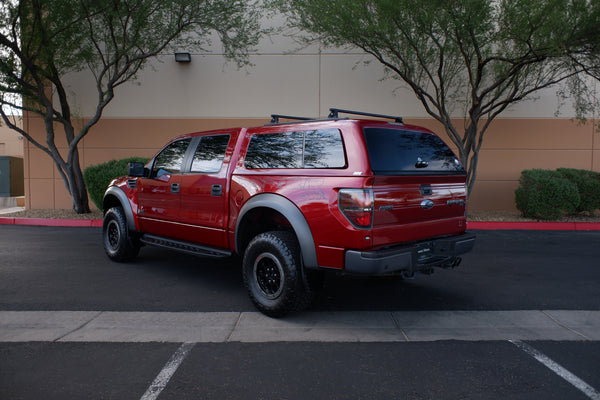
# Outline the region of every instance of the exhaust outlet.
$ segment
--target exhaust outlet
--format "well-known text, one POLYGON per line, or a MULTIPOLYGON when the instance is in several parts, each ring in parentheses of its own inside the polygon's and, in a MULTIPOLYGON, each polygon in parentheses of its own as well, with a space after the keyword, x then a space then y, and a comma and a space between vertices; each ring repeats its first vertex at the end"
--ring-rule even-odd
POLYGON ((443 266, 444 269, 453 269, 457 267, 461 264, 462 260, 462 258, 460 257, 456 257, 446 264, 444 265, 443 266))

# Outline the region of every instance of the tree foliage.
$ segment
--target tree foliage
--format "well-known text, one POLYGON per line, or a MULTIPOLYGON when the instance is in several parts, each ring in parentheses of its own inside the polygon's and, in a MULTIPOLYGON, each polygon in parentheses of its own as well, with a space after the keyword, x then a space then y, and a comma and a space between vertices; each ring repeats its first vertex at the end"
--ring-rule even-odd
POLYGON ((78 145, 93 125, 99 121, 105 108, 114 99, 116 88, 135 77, 151 58, 168 49, 174 42, 188 49, 201 49, 209 45, 215 33, 221 41, 225 56, 241 65, 248 63, 248 50, 257 43, 262 32, 258 23, 259 13, 254 3, 241 0, 0 0, 0 110, 4 123, 22 135, 52 158, 72 197, 74 210, 80 213, 89 211, 88 199, 79 163, 78 145), (73 114, 72 103, 63 79, 71 72, 90 71, 96 90, 97 101, 94 114, 81 123, 73 114), (46 142, 36 140, 25 127, 20 128, 11 114, 16 112, 30 112, 43 118, 46 134, 46 142), (60 152, 56 143, 58 135, 63 135, 68 145, 67 152, 60 152))
POLYGON ((579 113, 589 112, 590 99, 586 94, 594 95, 585 76, 600 79, 600 2, 591 0, 426 0, 418 2, 410 0, 273 0, 272 5, 287 14, 289 23, 307 34, 303 37, 309 41, 319 40, 326 45, 358 47, 385 66, 389 76, 403 81, 413 92, 430 116, 442 123, 448 136, 458 149, 460 159, 468 170, 469 190, 475 182, 478 158, 485 133, 492 121, 509 107, 545 88, 563 83, 566 95, 573 99, 579 113), (464 124, 460 126, 453 117, 460 117, 464 124))
POLYGON ((523 217, 547 220, 551 220, 556 219, 564 214, 570 215, 575 214, 581 201, 581 197, 578 191, 577 185, 557 171, 535 169, 522 171, 518 187, 515 192, 515 201, 517 209, 522 212, 523 217))
POLYGON ((150 160, 148 158, 134 157, 124 159, 116 160, 112 160, 96 165, 89 166, 83 170, 83 174, 86 185, 91 199, 99 210, 103 210, 103 200, 106 189, 113 179, 126 175, 128 171, 128 163, 139 162, 146 163, 150 160))

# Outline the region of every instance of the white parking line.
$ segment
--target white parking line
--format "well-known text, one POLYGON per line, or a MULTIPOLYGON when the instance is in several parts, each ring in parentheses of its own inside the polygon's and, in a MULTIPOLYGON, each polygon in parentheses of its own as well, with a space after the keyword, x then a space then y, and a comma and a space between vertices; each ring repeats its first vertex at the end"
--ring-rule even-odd
POLYGON ((172 356, 148 388, 140 400, 156 400, 160 394, 183 361, 195 345, 195 343, 183 343, 172 356))
POLYGON ((508 340, 513 344, 523 351, 531 356, 541 363, 556 374, 571 384, 586 395, 589 399, 596 400, 600 400, 600 393, 588 384, 554 361, 539 351, 524 342, 517 340, 508 340))

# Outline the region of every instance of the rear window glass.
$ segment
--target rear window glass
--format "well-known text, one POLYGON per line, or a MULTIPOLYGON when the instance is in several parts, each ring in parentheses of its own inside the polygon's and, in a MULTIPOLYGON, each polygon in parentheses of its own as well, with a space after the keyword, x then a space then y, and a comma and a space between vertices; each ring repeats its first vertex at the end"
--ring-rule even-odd
POLYGON ((373 173, 382 175, 403 174, 464 174, 465 170, 454 154, 438 136, 432 134, 395 129, 377 128, 365 128, 364 130, 371 167, 373 173))
POLYGON ((340 132, 336 129, 320 129, 322 130, 301 131, 254 135, 249 144, 245 160, 245 167, 250 169, 271 168, 344 168, 346 164, 343 144, 340 132))

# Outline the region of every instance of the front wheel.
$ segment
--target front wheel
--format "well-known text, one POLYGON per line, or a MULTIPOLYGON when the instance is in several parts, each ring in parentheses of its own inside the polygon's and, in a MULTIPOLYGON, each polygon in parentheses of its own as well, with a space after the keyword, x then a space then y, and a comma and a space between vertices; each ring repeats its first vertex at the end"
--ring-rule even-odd
POLYGON ((133 260, 139 252, 140 246, 134 242, 128 229, 125 215, 122 207, 112 207, 105 214, 103 222, 103 241, 105 252, 111 260, 119 262, 124 262, 133 260))
POLYGON ((280 231, 258 234, 250 243, 245 252, 243 260, 243 278, 250 297, 256 307, 263 313, 272 317, 281 317, 292 311, 299 311, 310 304, 311 292, 306 288, 302 273, 300 251, 296 238, 291 232, 280 231))

